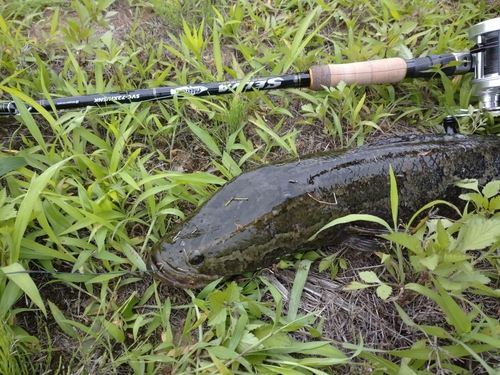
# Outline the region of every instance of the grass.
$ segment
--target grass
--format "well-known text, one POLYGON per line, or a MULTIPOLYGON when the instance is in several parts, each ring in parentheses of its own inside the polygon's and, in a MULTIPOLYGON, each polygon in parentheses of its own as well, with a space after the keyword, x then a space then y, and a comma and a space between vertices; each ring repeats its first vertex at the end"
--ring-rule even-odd
MULTIPOLYGON (((336 1, 307 0, 285 1, 214 1, 76 0, 70 3, 55 0, 39 1, 8 1, 0 6, 0 96, 19 104, 20 116, 1 119, 0 174, 0 316, 4 322, 0 336, 0 372, 13 373, 185 374, 202 373, 324 374, 329 373, 497 373, 499 360, 498 322, 492 310, 498 299, 498 232, 498 182, 483 188, 468 183, 468 199, 477 211, 463 214, 472 224, 468 226, 432 220, 414 234, 392 234, 394 246, 372 264, 356 263, 346 255, 324 255, 320 250, 283 265, 293 267, 288 288, 284 280, 265 272, 234 281, 214 283, 199 291, 181 291, 152 280, 144 262, 152 244, 232 177, 263 163, 333 148, 360 145, 383 135, 422 132, 440 132, 443 116, 476 104, 471 96, 470 76, 404 81, 398 84, 363 87, 342 85, 319 92, 294 89, 203 98, 189 98, 112 107, 31 114, 20 103, 63 96, 305 71, 312 64, 342 63, 397 56, 408 58, 471 48, 466 28, 496 15, 495 7, 486 2, 432 0, 336 1), (342 298, 354 302, 366 296, 374 310, 387 309, 386 319, 398 315, 401 334, 396 341, 380 335, 380 342, 362 325, 338 337, 327 321, 337 314, 331 305, 304 308, 318 258, 322 277, 349 275, 342 298), (457 249, 456 238, 468 238, 469 247, 459 251, 477 252, 475 257, 446 258, 445 252, 457 249), (416 322, 418 308, 442 313, 439 321, 416 322), (411 291, 395 299, 386 292, 394 290, 411 291), (416 245, 426 239, 433 245, 425 250, 416 245), (410 249, 412 257, 404 258, 402 248, 410 249)), ((462 132, 499 132, 493 116, 476 117, 473 113, 459 124, 462 132)), ((393 185, 392 200, 398 199, 393 185)))

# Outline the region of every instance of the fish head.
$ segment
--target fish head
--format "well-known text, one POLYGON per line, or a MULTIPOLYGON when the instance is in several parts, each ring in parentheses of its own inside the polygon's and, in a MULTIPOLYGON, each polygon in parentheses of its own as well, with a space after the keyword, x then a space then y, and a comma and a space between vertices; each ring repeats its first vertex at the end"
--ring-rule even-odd
POLYGON ((200 288, 223 276, 215 272, 210 266, 209 253, 211 254, 210 250, 203 246, 203 235, 182 235, 186 231, 182 230, 175 235, 166 237, 153 247, 149 263, 150 269, 154 271, 156 276, 161 280, 173 285, 184 288, 200 288))
MULTIPOLYGON (((150 267, 163 281, 185 288, 199 288, 220 278, 238 275, 277 263, 281 250, 277 243, 287 244, 277 238, 273 225, 279 209, 275 209, 276 204, 286 200, 293 186, 286 179, 284 188, 275 183, 268 185, 267 181, 254 176, 255 172, 249 172, 240 176, 224 187, 185 221, 176 225, 153 246, 150 257, 150 267)), ((287 226, 289 221, 285 219, 287 226)))

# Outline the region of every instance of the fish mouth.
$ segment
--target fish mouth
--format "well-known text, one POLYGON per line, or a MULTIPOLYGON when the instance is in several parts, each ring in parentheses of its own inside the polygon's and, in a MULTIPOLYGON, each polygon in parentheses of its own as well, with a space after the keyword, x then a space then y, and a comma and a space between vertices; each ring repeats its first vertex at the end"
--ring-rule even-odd
POLYGON ((189 272, 185 270, 173 266, 166 261, 157 257, 152 256, 149 261, 149 267, 157 278, 174 286, 189 289, 201 289, 211 282, 222 277, 218 275, 210 275, 198 274, 193 278, 188 278, 189 272))

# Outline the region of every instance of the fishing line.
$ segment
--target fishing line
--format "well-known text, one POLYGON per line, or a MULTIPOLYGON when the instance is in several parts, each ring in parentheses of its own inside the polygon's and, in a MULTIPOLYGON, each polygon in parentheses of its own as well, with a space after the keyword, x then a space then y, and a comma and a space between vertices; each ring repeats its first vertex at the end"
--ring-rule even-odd
POLYGON ((55 275, 61 275, 84 276, 89 276, 112 275, 125 275, 132 274, 157 273, 161 270, 147 270, 125 271, 121 271, 99 272, 89 272, 79 273, 60 271, 33 270, 22 270, 24 271, 1 272, 0 277, 18 274, 32 274, 55 275))

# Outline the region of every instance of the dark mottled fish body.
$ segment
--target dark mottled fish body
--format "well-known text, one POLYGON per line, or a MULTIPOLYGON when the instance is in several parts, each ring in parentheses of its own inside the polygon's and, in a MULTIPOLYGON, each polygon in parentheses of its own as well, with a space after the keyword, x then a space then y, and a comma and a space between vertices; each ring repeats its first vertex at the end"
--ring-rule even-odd
POLYGON ((286 255, 318 248, 336 242, 342 229, 335 227, 323 232, 313 241, 306 241, 323 226, 332 220, 350 214, 362 213, 376 215, 391 222, 390 199, 389 164, 393 169, 397 180, 399 196, 399 217, 404 221, 425 204, 436 199, 443 199, 457 203, 460 190, 451 183, 466 178, 477 178, 482 183, 500 177, 500 139, 494 136, 456 135, 424 135, 399 137, 353 149, 313 155, 302 160, 265 166, 238 176, 222 188, 187 220, 175 227, 152 248, 150 266, 164 279, 181 287, 200 287, 219 277, 239 274, 275 264, 286 255))

